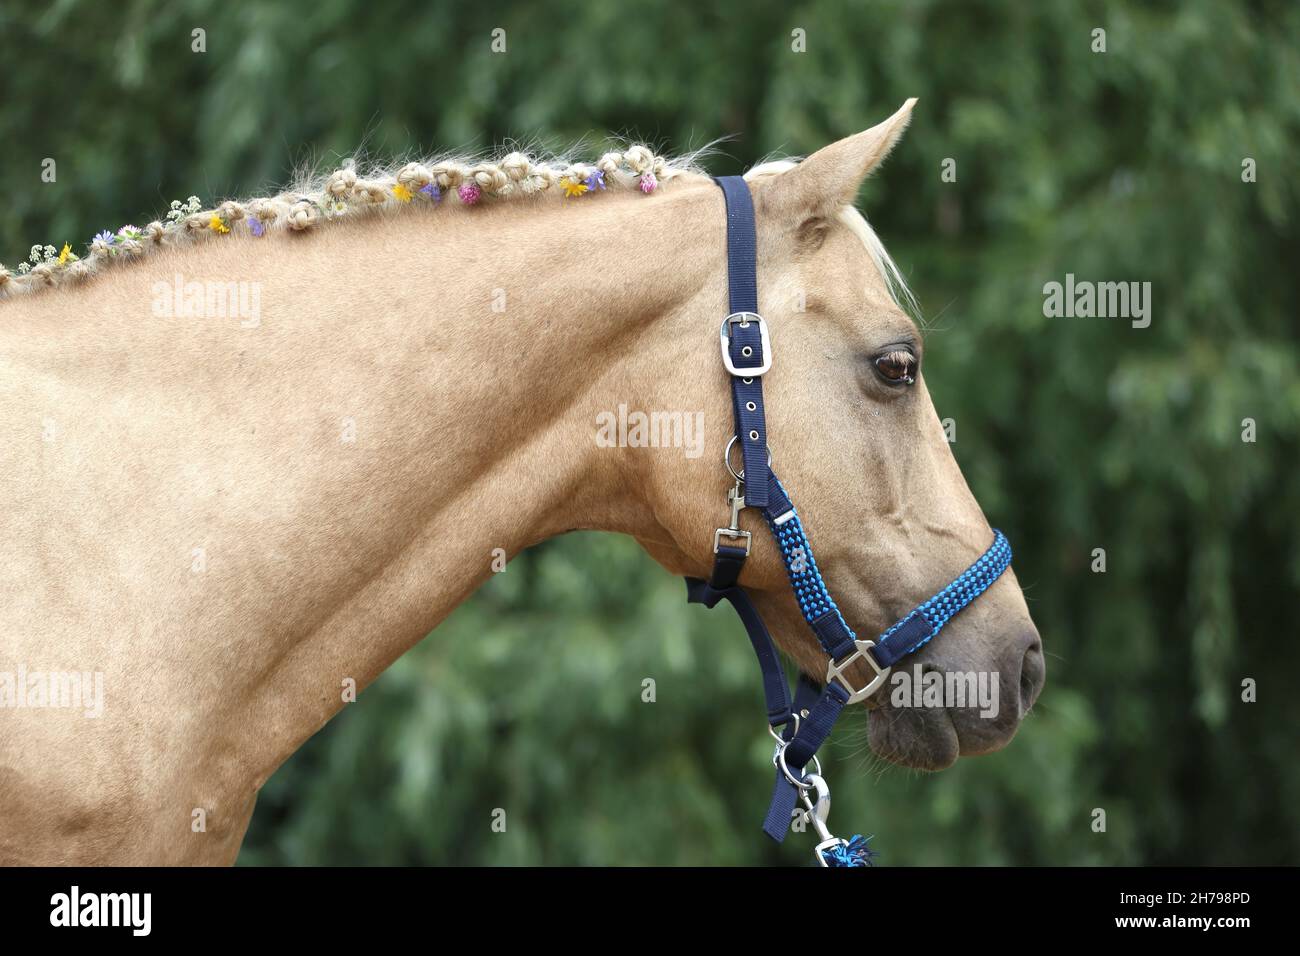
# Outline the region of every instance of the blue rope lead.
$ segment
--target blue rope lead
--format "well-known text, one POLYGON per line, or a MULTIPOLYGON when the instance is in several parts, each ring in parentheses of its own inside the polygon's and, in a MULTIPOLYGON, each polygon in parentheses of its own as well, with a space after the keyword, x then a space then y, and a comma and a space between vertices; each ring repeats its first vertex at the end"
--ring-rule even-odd
POLYGON ((854 835, 847 843, 841 844, 823 851, 823 857, 828 868, 853 867, 871 867, 878 852, 870 849, 867 844, 871 837, 864 838, 860 835, 854 835))

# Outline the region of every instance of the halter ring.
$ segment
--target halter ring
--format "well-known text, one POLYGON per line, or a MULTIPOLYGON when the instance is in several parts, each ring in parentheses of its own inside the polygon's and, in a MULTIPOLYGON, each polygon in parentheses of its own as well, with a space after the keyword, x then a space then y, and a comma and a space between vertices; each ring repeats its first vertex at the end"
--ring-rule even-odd
MULTIPOLYGON (((781 771, 789 782, 804 792, 813 788, 814 784, 810 782, 796 778, 787 765, 785 754, 788 745, 778 748, 773 762, 781 771)), ((807 776, 821 776, 821 765, 815 753, 810 758, 814 769, 812 774, 807 776)))
MULTIPOLYGON (((744 472, 743 468, 738 472, 731 466, 729 458, 731 449, 739 437, 734 434, 728 443, 724 452, 724 462, 729 472, 736 481, 744 482, 744 472)), ((771 469, 773 457, 769 445, 767 449, 768 468, 771 469)))

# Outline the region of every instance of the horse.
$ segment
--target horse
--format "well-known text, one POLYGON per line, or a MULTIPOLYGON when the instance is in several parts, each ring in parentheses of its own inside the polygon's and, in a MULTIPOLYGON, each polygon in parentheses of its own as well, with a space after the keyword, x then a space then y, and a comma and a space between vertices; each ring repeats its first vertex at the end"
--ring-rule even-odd
MULTIPOLYGON (((669 573, 706 577, 731 478, 717 460, 730 433, 730 400, 715 348, 727 292, 724 197, 689 159, 667 160, 638 145, 591 163, 538 162, 515 152, 501 160, 422 163, 364 173, 355 165, 276 197, 204 208, 178 201, 166 221, 97 236, 87 257, 46 249, 21 276, 0 267, 0 543, 0 609, 10 676, 0 695, 0 862, 8 864, 233 864, 263 782, 350 698, 429 632, 512 555, 573 528, 629 534, 669 573), (708 455, 656 454, 631 442, 595 441, 596 423, 618 408, 698 410, 708 455), (71 672, 103 680, 102 712, 91 718, 32 691, 50 675, 71 672)), ((884 628, 985 550, 992 530, 957 466, 924 382, 924 347, 899 270, 854 204, 858 188, 904 134, 914 99, 886 120, 797 161, 761 165, 747 173, 757 224, 758 292, 777 358, 766 376, 769 450, 798 492, 799 506, 846 618, 861 630, 884 628)), ((863 704, 872 750, 895 763, 932 770, 1005 746, 1044 685, 1043 646, 1010 570, 915 659, 925 671, 993 673, 1005 704, 993 720, 973 706, 903 709, 878 693, 863 704)), ((777 550, 757 535, 741 582, 799 669, 818 677, 827 664, 791 596, 777 550)))

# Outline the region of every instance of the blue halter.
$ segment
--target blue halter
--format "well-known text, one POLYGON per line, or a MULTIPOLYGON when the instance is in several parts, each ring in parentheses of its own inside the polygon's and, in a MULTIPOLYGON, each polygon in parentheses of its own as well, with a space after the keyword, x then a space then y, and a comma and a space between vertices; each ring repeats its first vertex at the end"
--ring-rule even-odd
POLYGON ((728 497, 732 515, 728 526, 714 531, 714 568, 708 581, 687 577, 688 600, 711 608, 725 598, 742 620, 760 663, 770 732, 777 742, 773 760, 776 770, 775 787, 763 829, 774 841, 783 842, 801 800, 805 808, 801 814, 820 834, 815 856, 821 866, 865 866, 874 855, 860 835, 848 840, 833 837, 825 825, 831 798, 815 755, 845 705, 867 699, 883 685, 893 665, 934 638, 953 617, 986 590, 1009 566, 1012 554, 1007 538, 998 530, 989 549, 959 577, 899 620, 873 641, 859 639, 844 620, 819 571, 796 508, 770 466, 761 380, 772 364, 769 330, 757 309, 756 238, 752 196, 742 177, 716 178, 726 200, 729 297, 730 314, 723 320, 720 336, 722 359, 731 381, 735 432, 724 459, 736 482, 728 497), (761 510, 778 545, 799 607, 830 660, 823 687, 801 674, 792 699, 776 647, 750 598, 737 582, 751 547, 751 533, 739 529, 739 513, 750 506, 761 510), (875 672, 872 680, 860 689, 853 686, 844 671, 861 659, 875 672), (730 465, 731 445, 739 442, 743 468, 737 473, 730 465), (804 772, 811 761, 814 772, 804 772))

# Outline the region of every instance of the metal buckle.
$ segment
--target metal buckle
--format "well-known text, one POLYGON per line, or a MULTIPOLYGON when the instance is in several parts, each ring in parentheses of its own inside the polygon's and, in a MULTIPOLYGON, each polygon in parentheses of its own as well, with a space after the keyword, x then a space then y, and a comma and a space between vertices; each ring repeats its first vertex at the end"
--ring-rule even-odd
POLYGON ((752 532, 740 530, 732 528, 717 528, 715 532, 713 551, 714 554, 718 554, 720 546, 720 537, 726 536, 735 540, 744 540, 744 551, 746 558, 750 554, 752 539, 752 532))
POLYGON ((772 354, 769 333, 764 319, 755 312, 738 312, 727 316, 722 323, 720 331, 720 345, 723 362, 729 374, 738 377, 760 377, 770 370, 772 362, 772 354), (733 362, 729 353, 730 335, 730 326, 735 323, 747 328, 752 321, 758 323, 763 361, 761 365, 747 368, 737 367, 733 362))
POLYGON ((891 670, 888 666, 882 670, 872 655, 868 653, 869 649, 875 646, 875 642, 870 640, 854 640, 856 650, 841 662, 829 661, 825 683, 836 680, 851 694, 846 704, 854 704, 872 695, 884 682, 891 670), (856 691, 843 672, 859 658, 865 658, 877 676, 864 688, 856 691))

